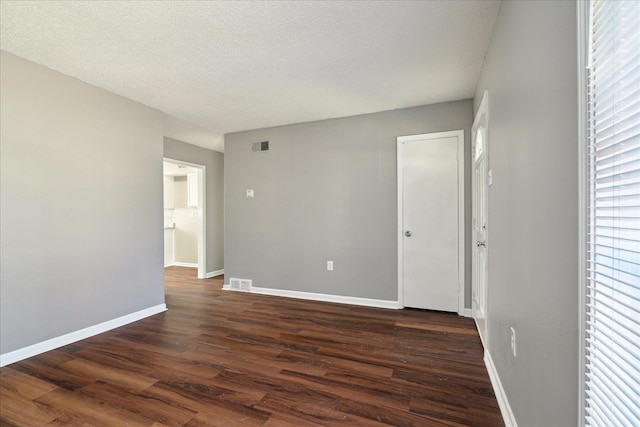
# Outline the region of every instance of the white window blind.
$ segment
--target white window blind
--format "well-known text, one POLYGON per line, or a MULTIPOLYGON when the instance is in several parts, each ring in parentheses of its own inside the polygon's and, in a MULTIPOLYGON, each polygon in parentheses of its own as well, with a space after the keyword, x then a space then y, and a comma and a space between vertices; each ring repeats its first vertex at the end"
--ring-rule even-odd
POLYGON ((591 426, 640 426, 640 1, 592 0, 590 4, 589 53, 587 79, 588 123, 587 208, 586 273, 584 343, 584 424, 591 426))

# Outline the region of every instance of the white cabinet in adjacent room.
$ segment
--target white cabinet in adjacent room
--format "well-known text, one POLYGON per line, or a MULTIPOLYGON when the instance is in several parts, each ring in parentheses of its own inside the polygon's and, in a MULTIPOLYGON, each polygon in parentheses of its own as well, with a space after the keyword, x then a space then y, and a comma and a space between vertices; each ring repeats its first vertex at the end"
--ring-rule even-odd
POLYGON ((174 178, 171 176, 163 176, 163 191, 164 209, 174 209, 174 204, 175 206, 174 199, 175 199, 174 194, 174 186, 175 188, 174 178))

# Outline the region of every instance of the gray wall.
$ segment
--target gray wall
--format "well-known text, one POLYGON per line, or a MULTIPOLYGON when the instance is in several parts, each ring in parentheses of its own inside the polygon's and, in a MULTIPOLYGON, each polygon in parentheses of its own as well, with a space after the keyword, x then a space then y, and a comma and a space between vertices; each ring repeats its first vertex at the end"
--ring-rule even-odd
POLYGON ((494 33, 474 100, 477 109, 485 89, 489 90, 489 153, 493 179, 489 194, 489 349, 515 414, 519 426, 577 426, 578 352, 578 178, 576 2, 502 2, 494 33), (510 325, 516 329, 519 355, 514 359, 510 354, 510 325))
MULTIPOLYGON (((467 155, 469 151, 469 136, 472 114, 472 100, 466 100, 351 117, 256 130, 225 135, 225 271, 227 279, 231 277, 252 279, 254 286, 385 300, 397 300, 397 235, 396 136, 464 129, 467 155), (252 152, 251 143, 270 140, 270 150, 266 152, 252 152), (326 270, 326 260, 333 260, 336 265, 333 273, 326 270), (245 189, 255 189, 255 199, 245 198, 245 189)), ((467 220, 471 211, 467 202, 467 220)), ((470 184, 467 174, 467 189, 470 184)))
POLYGON ((160 304, 164 303, 162 220, 162 116, 159 112, 2 51, 0 78, 0 261, 0 352, 4 353, 160 304))
POLYGON ((224 154, 173 139, 164 137, 164 157, 172 159, 206 166, 206 180, 205 185, 206 195, 206 242, 207 246, 206 253, 206 273, 224 269, 224 179, 224 154))

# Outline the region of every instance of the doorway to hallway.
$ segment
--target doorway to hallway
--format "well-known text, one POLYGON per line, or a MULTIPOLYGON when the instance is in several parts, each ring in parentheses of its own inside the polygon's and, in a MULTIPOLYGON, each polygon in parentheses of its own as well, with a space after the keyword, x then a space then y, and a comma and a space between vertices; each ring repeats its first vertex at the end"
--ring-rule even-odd
POLYGON ((164 267, 176 266, 197 268, 197 278, 205 278, 205 205, 204 200, 205 188, 205 166, 165 158, 163 163, 164 213, 164 267))

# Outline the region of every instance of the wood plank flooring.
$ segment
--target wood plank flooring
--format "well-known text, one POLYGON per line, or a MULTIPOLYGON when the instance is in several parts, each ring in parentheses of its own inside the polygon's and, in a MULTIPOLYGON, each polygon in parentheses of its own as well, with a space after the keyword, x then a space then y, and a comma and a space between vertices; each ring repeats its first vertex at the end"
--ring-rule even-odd
POLYGON ((168 311, 143 320, 0 369, 0 426, 72 425, 115 426, 401 426, 503 426, 503 422, 482 358, 482 347, 473 321, 456 315, 417 310, 385 310, 222 291, 222 278, 196 280, 195 269, 172 267, 165 270, 168 311))

